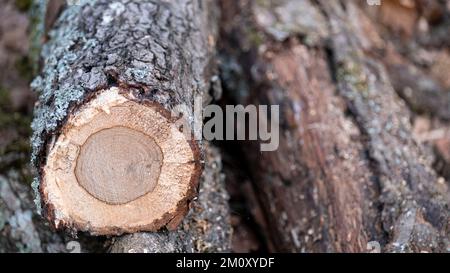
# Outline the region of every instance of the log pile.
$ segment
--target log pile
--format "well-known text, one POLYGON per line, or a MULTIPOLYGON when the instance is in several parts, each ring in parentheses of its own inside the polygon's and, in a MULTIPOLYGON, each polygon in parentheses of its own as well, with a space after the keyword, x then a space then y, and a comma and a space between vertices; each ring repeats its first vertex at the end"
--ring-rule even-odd
MULTIPOLYGON (((108 235, 107 250, 113 252, 224 252, 232 250, 229 196, 224 183, 221 153, 249 176, 244 179, 251 182, 251 202, 257 206, 257 221, 269 250, 284 252, 367 252, 377 243, 383 252, 448 252, 450 233, 448 174, 448 141, 433 139, 434 150, 417 133, 421 114, 444 126, 450 118, 449 81, 439 68, 445 66, 449 43, 444 31, 450 20, 450 8, 437 1, 384 1, 378 8, 351 1, 308 0, 244 1, 211 0, 143 1, 107 0, 79 1, 74 5, 57 0, 35 3, 34 50, 41 53, 33 58, 39 73, 31 87, 39 94, 32 124, 32 163, 37 172, 33 185, 36 192, 36 204, 53 228, 66 231, 73 236, 85 234, 94 241, 108 235), (235 155, 202 139, 202 109, 212 102, 224 105, 279 105, 280 113, 268 116, 279 125, 279 146, 273 151, 261 151, 262 140, 234 143, 235 155), (440 66, 426 58, 428 49, 443 58, 440 66), (427 37, 425 26, 434 26, 427 37), (424 53, 415 59, 417 47, 424 53)), ((30 236, 41 232, 35 227, 30 236)), ((38 241, 33 247, 42 252, 38 241)), ((6 185, 1 192, 10 192, 6 185)))

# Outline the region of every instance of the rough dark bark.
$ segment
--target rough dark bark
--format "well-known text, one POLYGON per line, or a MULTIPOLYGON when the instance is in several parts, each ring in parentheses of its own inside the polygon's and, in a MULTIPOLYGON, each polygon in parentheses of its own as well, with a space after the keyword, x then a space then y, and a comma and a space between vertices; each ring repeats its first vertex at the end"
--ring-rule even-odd
POLYGON ((408 110, 393 89, 382 62, 374 57, 369 48, 374 29, 367 29, 367 19, 354 1, 284 1, 243 1, 237 4, 222 0, 223 14, 223 82, 227 84, 227 94, 233 94, 232 101, 244 104, 281 104, 280 147, 277 151, 260 153, 257 145, 244 145, 244 150, 258 195, 264 208, 275 246, 280 251, 366 251, 369 241, 379 241, 383 251, 447 251, 449 233, 449 195, 431 167, 431 157, 412 137, 408 110))
POLYGON ((435 80, 426 74, 418 68, 405 60, 396 63, 390 55, 384 62, 391 81, 394 88, 397 92, 408 104, 414 111, 420 114, 424 113, 433 115, 446 120, 450 120, 450 93, 435 80))
POLYGON ((437 172, 448 180, 449 176, 448 144, 448 122, 450 115, 450 81, 448 76, 450 72, 450 41, 447 34, 450 23, 450 9, 445 1, 412 1, 408 3, 397 0, 384 1, 382 6, 374 8, 360 5, 371 20, 367 22, 367 28, 379 33, 370 37, 370 51, 374 56, 382 61, 386 67, 392 85, 396 91, 405 101, 413 112, 412 118, 415 129, 420 129, 419 141, 428 146, 432 146, 436 158, 433 166, 437 172), (401 24, 406 21, 410 22, 407 24, 401 24))
POLYGON ((383 206, 381 214, 384 231, 389 235, 390 244, 385 249, 391 251, 446 251, 449 235, 449 198, 448 189, 440 187, 437 176, 431 166, 431 156, 413 139, 409 118, 410 114, 402 102, 395 94, 385 70, 381 63, 364 52, 365 48, 362 42, 362 30, 359 35, 351 30, 361 24, 357 21, 365 18, 358 8, 350 3, 346 5, 347 11, 337 5, 327 5, 323 4, 330 20, 332 30, 338 35, 332 36, 334 57, 338 74, 338 88, 341 95, 346 99, 360 129, 368 138, 367 145, 369 152, 369 156, 375 165, 373 169, 378 178, 381 191, 380 200, 383 206), (346 22, 341 17, 346 16, 353 19, 346 22))
MULTIPOLYGON (((52 5, 52 1, 42 1, 39 15, 60 14, 57 20, 41 18, 36 37, 47 41, 42 50, 42 75, 34 80, 32 86, 39 96, 33 123, 32 154, 33 165, 38 169, 39 175, 34 182, 34 187, 37 192, 37 205, 43 205, 43 214, 55 224, 55 212, 40 189, 48 153, 68 119, 77 114, 78 109, 100 95, 102 91, 116 86, 123 95, 135 102, 158 108, 166 117, 175 106, 182 104, 187 112, 184 117, 189 121, 191 134, 196 135, 196 122, 201 124, 200 116, 194 116, 194 99, 200 97, 205 104, 212 99, 209 93, 211 80, 216 73, 214 56, 218 13, 213 1, 179 1, 175 2, 151 1, 81 1, 79 5, 65 6, 52 5)), ((229 236, 227 198, 223 192, 219 174, 212 175, 207 173, 203 177, 204 185, 200 185, 200 193, 207 192, 200 196, 199 206, 208 212, 196 212, 189 225, 193 228, 182 227, 173 233, 149 234, 140 234, 118 239, 113 249, 127 250, 140 247, 133 246, 133 238, 170 238, 173 243, 181 245, 184 238, 190 236, 198 245, 189 248, 199 251, 213 249, 218 251, 229 249, 229 236), (197 229, 206 224, 204 232, 197 229), (221 217, 211 212, 220 212, 221 217)), ((195 196, 203 153, 210 153, 200 140, 192 140, 191 145, 196 157, 194 163, 197 171, 192 180, 190 195, 180 203, 180 213, 166 216, 171 229, 181 222, 187 210, 186 206, 195 196)), ((90 231, 88 226, 62 221, 61 225, 73 231, 84 230, 90 231)), ((93 233, 122 233, 123 229, 112 229, 93 233)), ((167 251, 162 245, 150 247, 152 251, 167 251)), ((213 156, 215 165, 218 157, 213 156)), ((160 223, 167 221, 161 218, 160 223)))

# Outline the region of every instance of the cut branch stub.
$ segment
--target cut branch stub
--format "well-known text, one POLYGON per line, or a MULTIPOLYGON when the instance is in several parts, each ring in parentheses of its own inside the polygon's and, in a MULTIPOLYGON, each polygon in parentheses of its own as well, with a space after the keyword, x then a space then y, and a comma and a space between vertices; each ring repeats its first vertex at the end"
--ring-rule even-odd
POLYGON ((167 224, 175 226, 187 210, 187 201, 193 197, 200 173, 200 154, 190 140, 178 130, 176 125, 158 104, 147 105, 135 102, 114 87, 104 91, 69 117, 59 136, 50 150, 43 172, 41 188, 44 203, 52 207, 50 214, 56 227, 74 225, 76 229, 87 230, 95 234, 105 234, 143 230, 156 230, 167 224))

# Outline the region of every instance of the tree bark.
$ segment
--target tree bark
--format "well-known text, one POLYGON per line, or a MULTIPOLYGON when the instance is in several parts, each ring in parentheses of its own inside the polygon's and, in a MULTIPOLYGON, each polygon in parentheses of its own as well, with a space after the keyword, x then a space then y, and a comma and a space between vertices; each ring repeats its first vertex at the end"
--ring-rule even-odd
POLYGON ((370 28, 367 19, 354 1, 295 1, 285 0, 276 2, 256 1, 221 1, 223 11, 222 74, 229 100, 243 104, 279 104, 282 111, 280 115, 280 148, 273 152, 259 152, 259 145, 250 142, 242 147, 263 208, 274 244, 278 251, 332 252, 337 251, 356 252, 369 251, 379 243, 382 251, 402 252, 411 251, 447 251, 449 233, 449 191, 440 181, 431 167, 431 157, 412 137, 408 110, 393 89, 382 62, 374 57, 370 49, 376 30, 370 28))
MULTIPOLYGON (((41 18, 36 37, 47 41, 42 50, 42 74, 33 81, 32 87, 40 94, 33 123, 32 160, 39 174, 34 183, 37 194, 37 204, 42 206, 44 215, 54 227, 76 232, 85 231, 95 235, 104 234, 118 234, 141 231, 155 231, 165 228, 173 231, 181 223, 196 195, 205 153, 210 153, 198 136, 201 115, 196 115, 196 101, 210 102, 210 81, 216 73, 214 55, 217 30, 217 7, 213 1, 178 1, 173 3, 149 1, 100 1, 82 1, 76 5, 54 5, 54 1, 43 1, 38 9, 47 18, 41 18)), ((200 192, 215 189, 219 194, 207 193, 205 197, 200 196, 200 207, 208 209, 207 213, 196 212, 191 221, 192 229, 184 225, 179 231, 156 234, 140 234, 130 238, 170 238, 171 242, 181 245, 185 237, 198 237, 195 242, 201 245, 203 239, 205 246, 195 246, 198 251, 205 249, 227 250, 229 236, 227 198, 218 174, 204 174, 204 185, 200 185, 200 192), (218 217, 208 211, 220 212, 222 217, 218 217), (209 230, 222 230, 213 236, 209 230), (203 233, 197 230, 201 225, 205 225, 203 233)), ((135 247, 132 239, 124 236, 113 248, 126 250, 135 247)), ((165 245, 152 245, 152 251, 166 251, 165 245)), ((214 164, 219 164, 217 157, 213 156, 214 164)))
POLYGON ((84 234, 80 234, 76 239, 72 238, 61 232, 56 232, 50 227, 48 223, 42 221, 37 213, 29 187, 19 175, 19 171, 11 168, 5 176, 0 175, 0 229, 1 233, 0 246, 0 253, 59 253, 63 252, 80 253, 94 253, 103 252, 105 248, 105 242, 104 237, 96 240, 84 234))
POLYGON ((3 232, 0 240, 0 253, 23 252, 63 252, 66 250, 62 237, 58 234, 54 233, 43 223, 37 220, 35 213, 35 209, 32 203, 32 199, 30 195, 29 190, 26 186, 19 182, 17 177, 12 172, 8 177, 0 176, 0 230, 3 232))
POLYGON ((421 114, 431 115, 444 120, 450 120, 450 82, 447 76, 449 72, 450 56, 448 50, 450 43, 448 36, 444 34, 450 25, 450 11, 446 6, 445 1, 412 1, 409 5, 397 0, 388 0, 378 7, 370 7, 366 5, 360 5, 371 20, 365 29, 371 29, 375 35, 365 35, 370 45, 369 51, 384 63, 386 67, 392 86, 414 112, 421 114))

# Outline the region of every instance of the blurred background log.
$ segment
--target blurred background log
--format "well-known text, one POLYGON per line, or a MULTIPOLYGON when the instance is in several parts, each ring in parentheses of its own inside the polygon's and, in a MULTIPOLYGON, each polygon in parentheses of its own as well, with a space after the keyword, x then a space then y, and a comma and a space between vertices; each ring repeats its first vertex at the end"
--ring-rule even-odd
MULTIPOLYGON (((362 10, 353 1, 285 1, 243 1, 238 4, 222 0, 223 20, 222 76, 230 102, 246 104, 279 104, 282 111, 281 118, 280 147, 277 151, 260 153, 257 145, 250 144, 240 145, 266 216, 271 236, 278 251, 365 251, 369 241, 379 241, 384 251, 446 251, 449 236, 448 217, 449 196, 447 186, 432 168, 431 155, 413 138, 409 112, 394 90, 382 61, 372 55, 372 42, 382 41, 362 10)), ((448 106, 437 98, 435 108, 448 106)))

